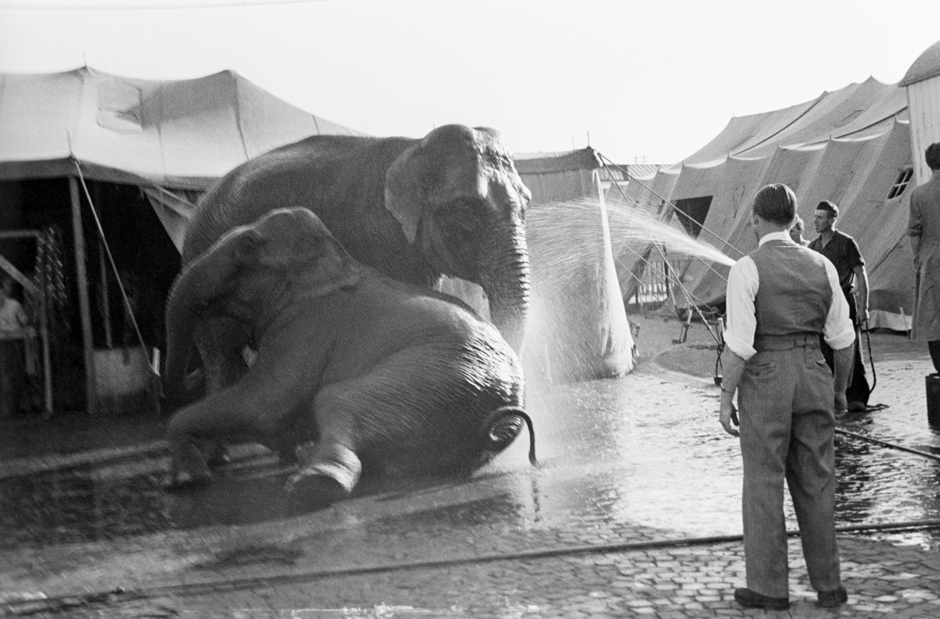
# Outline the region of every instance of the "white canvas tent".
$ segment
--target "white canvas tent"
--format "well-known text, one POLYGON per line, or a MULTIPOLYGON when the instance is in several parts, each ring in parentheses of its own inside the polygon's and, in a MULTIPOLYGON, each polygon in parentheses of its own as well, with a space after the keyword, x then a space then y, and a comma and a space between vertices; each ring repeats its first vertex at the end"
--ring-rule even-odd
POLYGON ((225 71, 197 79, 173 81, 123 78, 85 67, 55 74, 0 74, 0 180, 10 180, 75 176, 78 162, 85 179, 131 184, 146 187, 173 242, 180 248, 190 202, 185 190, 203 190, 233 167, 264 152, 308 136, 322 134, 357 135, 361 133, 326 120, 280 100, 234 72, 225 71))
MULTIPOLYGON (((817 203, 825 198, 840 205, 838 227, 856 239, 866 261, 870 286, 871 327, 908 330, 914 276, 906 233, 912 166, 907 101, 903 89, 871 79, 781 110, 732 119, 719 135, 681 163, 660 170, 653 178, 629 183, 626 193, 627 206, 654 213, 680 227, 683 219, 695 222, 697 237, 735 259, 757 247, 748 223, 748 204, 762 185, 775 182, 788 184, 797 194, 800 215, 809 224, 817 203)), ((698 305, 720 305, 723 301, 728 267, 686 258, 678 262, 681 276, 698 305)), ((626 267, 619 276, 626 291, 632 288, 629 271, 642 267, 634 253, 620 255, 626 267)), ((806 238, 815 236, 810 227, 806 238)))
POLYGON ((123 78, 84 67, 56 74, 0 74, 0 230, 18 230, 42 208, 56 213, 58 205, 71 210, 69 238, 75 261, 69 263, 76 284, 68 292, 78 297, 84 353, 86 406, 93 413, 97 408, 95 360, 85 250, 89 199, 105 184, 131 185, 145 192, 162 225, 150 237, 131 240, 137 245, 156 245, 163 228, 179 250, 195 194, 235 166, 270 149, 316 134, 360 134, 353 130, 322 119, 274 97, 234 72, 225 71, 198 79, 176 81, 123 78), (53 189, 36 188, 36 181, 48 182, 53 189), (43 204, 29 201, 32 195, 39 195, 43 204), (52 199, 65 205, 45 204, 52 199), (63 178, 69 187, 61 192, 63 178))
POLYGON ((624 375, 633 368, 635 351, 614 263, 608 216, 604 200, 601 159, 593 149, 588 148, 564 153, 520 155, 514 157, 517 170, 532 194, 527 220, 527 233, 532 273, 533 309, 523 358, 528 376, 546 375, 553 380, 575 380, 624 375))

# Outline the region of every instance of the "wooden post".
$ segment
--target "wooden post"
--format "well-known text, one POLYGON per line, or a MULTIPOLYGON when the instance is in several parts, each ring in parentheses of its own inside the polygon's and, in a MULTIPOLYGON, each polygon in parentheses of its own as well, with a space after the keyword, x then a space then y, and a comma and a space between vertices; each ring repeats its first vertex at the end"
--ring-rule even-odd
MULTIPOLYGON (((37 288, 32 282, 4 257, 0 254, 0 270, 7 271, 31 294, 40 299, 40 335, 42 343, 43 359, 44 393, 45 410, 43 414, 44 419, 50 418, 53 414, 53 402, 51 368, 49 333, 47 312, 48 304, 47 292, 48 286, 44 279, 41 289, 37 288)), ((42 240, 41 234, 35 231, 0 231, 0 239, 7 238, 30 238, 36 243, 37 249, 42 240)))
POLYGON ((54 413, 53 402, 49 332, 48 311, 48 282, 43 281, 43 286, 40 292, 41 305, 40 331, 42 340, 43 362, 44 392, 44 408, 43 419, 50 419, 54 413))
POLYGON ((96 374, 91 325, 90 307, 88 293, 88 282, 85 262, 86 258, 85 243, 83 231, 78 183, 74 176, 70 176, 69 181, 71 201, 73 233, 76 262, 76 272, 83 338, 84 358, 86 374, 86 409, 90 415, 96 415, 98 411, 98 397, 96 383, 96 374))

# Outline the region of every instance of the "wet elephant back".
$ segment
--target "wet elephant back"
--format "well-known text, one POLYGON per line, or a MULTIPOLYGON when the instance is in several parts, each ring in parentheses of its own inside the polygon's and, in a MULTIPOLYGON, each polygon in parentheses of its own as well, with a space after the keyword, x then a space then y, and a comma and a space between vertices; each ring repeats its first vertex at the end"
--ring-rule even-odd
POLYGON ((515 359, 515 355, 495 328, 458 299, 391 279, 370 269, 362 283, 352 292, 337 297, 327 310, 323 304, 317 312, 321 317, 328 311, 332 315, 329 320, 342 325, 342 329, 337 329, 334 357, 339 363, 334 367, 338 374, 333 380, 365 372, 377 362, 405 349, 427 347, 443 347, 455 353, 468 348, 479 348, 482 344, 488 351, 484 354, 515 359))
POLYGON ((389 254, 413 263, 398 225, 384 207, 385 174, 392 161, 413 141, 402 138, 386 139, 344 136, 314 136, 263 154, 237 167, 216 183, 202 199, 189 226, 183 248, 183 262, 188 263, 234 227, 251 223, 273 209, 294 206, 304 206, 316 213, 333 234, 354 257, 363 262, 380 268, 390 258, 389 254), (399 235, 402 239, 389 238, 390 231, 399 235), (382 249, 383 255, 375 255, 377 245, 382 249))
MULTIPOLYGON (((331 349, 332 366, 324 376, 323 388, 336 384, 344 402, 356 403, 358 453, 365 467, 393 476, 441 472, 477 467, 489 456, 482 448, 480 437, 486 418, 499 407, 524 405, 524 384, 518 359, 496 330, 460 303, 412 288, 406 295, 390 295, 380 286, 370 286, 350 309, 360 308, 350 328, 351 337, 331 349)), ((393 281, 388 285, 397 290, 411 288, 393 281)))

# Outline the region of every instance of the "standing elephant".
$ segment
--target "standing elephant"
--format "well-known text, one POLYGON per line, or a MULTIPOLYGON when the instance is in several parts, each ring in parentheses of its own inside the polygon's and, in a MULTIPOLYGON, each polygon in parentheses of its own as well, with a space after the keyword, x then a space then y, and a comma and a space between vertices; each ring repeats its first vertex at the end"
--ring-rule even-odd
MULTIPOLYGON (((298 456, 300 469, 287 482, 293 489, 306 486, 341 497, 350 493, 363 470, 394 475, 472 472, 510 444, 529 420, 524 410, 524 384, 518 358, 496 329, 459 300, 390 278, 354 260, 314 214, 303 208, 275 209, 253 224, 232 230, 183 270, 173 287, 168 304, 167 392, 181 389, 191 337, 201 323, 225 315, 250 329, 258 355, 244 376, 234 384, 178 411, 167 424, 173 464, 171 485, 205 482, 212 477, 199 446, 208 442, 249 440, 298 456)), ((534 459, 533 435, 529 458, 534 459)))
MULTIPOLYGON (((353 258, 397 280, 429 288, 438 287, 443 273, 479 284, 487 295, 491 320, 514 350, 521 351, 529 307, 529 267, 524 216, 530 196, 496 130, 449 124, 434 130, 422 139, 314 136, 274 150, 238 166, 214 185, 201 201, 187 231, 182 256, 184 266, 194 260, 229 230, 252 222, 276 208, 302 206, 314 212, 353 258)), ((210 393, 235 381, 247 370, 241 352, 248 343, 248 334, 231 322, 220 319, 205 325, 196 336, 210 393)))

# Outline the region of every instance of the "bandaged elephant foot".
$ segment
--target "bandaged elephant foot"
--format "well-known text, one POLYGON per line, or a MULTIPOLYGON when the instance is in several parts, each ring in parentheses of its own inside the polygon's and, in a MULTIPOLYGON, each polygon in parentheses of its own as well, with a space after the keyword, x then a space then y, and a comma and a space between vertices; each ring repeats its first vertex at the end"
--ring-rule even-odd
POLYGON ((285 488, 289 493, 315 499, 319 502, 331 503, 348 497, 359 480, 362 468, 360 460, 353 451, 339 444, 321 445, 305 444, 297 448, 297 457, 301 468, 287 480, 285 488))

